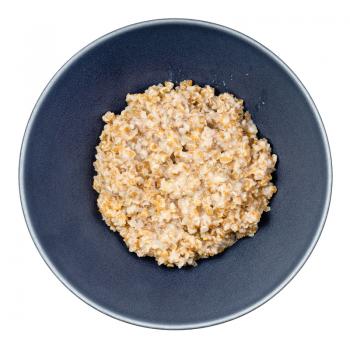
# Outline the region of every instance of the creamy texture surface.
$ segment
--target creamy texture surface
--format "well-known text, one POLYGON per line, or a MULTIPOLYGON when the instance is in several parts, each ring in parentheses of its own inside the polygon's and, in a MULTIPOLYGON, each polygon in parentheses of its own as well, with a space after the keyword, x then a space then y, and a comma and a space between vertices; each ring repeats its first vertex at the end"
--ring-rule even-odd
POLYGON ((99 194, 97 204, 104 220, 111 230, 119 232, 131 252, 135 252, 139 256, 150 256, 155 258, 159 264, 181 267, 185 265, 196 265, 196 260, 209 257, 219 253, 242 237, 255 235, 262 212, 269 210, 269 200, 277 190, 271 181, 277 158, 271 151, 268 141, 257 137, 257 129, 249 113, 244 110, 243 101, 228 93, 215 96, 213 87, 193 85, 189 79, 176 86, 170 82, 149 87, 144 93, 126 95, 127 107, 118 115, 108 111, 103 117, 105 124, 97 150, 94 166, 97 174, 94 178, 93 187, 99 194))

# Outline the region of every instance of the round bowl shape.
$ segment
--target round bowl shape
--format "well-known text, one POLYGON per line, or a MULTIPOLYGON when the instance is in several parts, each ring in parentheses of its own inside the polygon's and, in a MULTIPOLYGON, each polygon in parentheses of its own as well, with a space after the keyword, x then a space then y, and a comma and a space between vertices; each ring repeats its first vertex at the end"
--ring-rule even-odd
POLYGON ((34 109, 24 137, 20 161, 20 193, 25 217, 34 242, 46 262, 59 279, 74 293, 93 307, 118 319, 140 325, 158 328, 179 329, 207 326, 233 319, 261 305, 284 287, 303 265, 316 243, 326 218, 331 192, 331 162, 328 144, 321 120, 309 95, 296 77, 283 62, 257 42, 233 30, 213 24, 190 20, 156 20, 130 26, 111 33, 97 40, 74 56, 54 77, 44 91, 34 109), (140 258, 129 252, 118 234, 111 233, 98 212, 96 202, 97 195, 92 188, 93 162, 98 138, 103 126, 101 115, 109 110, 119 112, 125 107, 125 95, 130 92, 141 92, 150 85, 168 80, 179 82, 185 79, 192 79, 200 85, 210 84, 220 92, 230 92, 244 99, 246 107, 252 114, 262 136, 268 137, 279 159, 274 180, 279 190, 271 202, 271 211, 263 216, 256 237, 242 240, 218 256, 199 261, 199 266, 180 269, 159 267, 152 258, 140 258))

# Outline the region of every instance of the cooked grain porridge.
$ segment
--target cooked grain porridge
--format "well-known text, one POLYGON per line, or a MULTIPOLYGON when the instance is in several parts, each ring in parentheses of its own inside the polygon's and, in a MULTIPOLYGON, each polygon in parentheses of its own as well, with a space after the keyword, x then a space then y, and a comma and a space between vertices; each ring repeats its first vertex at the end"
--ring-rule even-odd
POLYGON ((269 201, 277 190, 271 181, 277 158, 272 152, 268 141, 257 137, 257 129, 249 113, 244 110, 243 101, 228 93, 216 96, 211 86, 200 87, 187 80, 176 87, 170 82, 149 87, 144 93, 128 94, 126 98, 127 107, 118 115, 108 111, 102 118, 105 124, 97 150, 94 166, 97 174, 94 178, 93 187, 99 193, 97 204, 104 220, 112 231, 119 232, 131 252, 135 252, 139 257, 146 256, 154 257, 159 265, 173 266, 196 265, 196 260, 218 254, 241 238, 254 235, 263 212, 269 211, 269 201))

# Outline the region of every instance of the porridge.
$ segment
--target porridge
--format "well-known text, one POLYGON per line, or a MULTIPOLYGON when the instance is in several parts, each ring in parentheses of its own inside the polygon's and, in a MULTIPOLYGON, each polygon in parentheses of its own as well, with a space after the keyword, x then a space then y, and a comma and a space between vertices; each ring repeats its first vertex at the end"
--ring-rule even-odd
POLYGON ((117 231, 122 237, 131 252, 135 252, 139 256, 152 256, 161 265, 181 267, 185 265, 196 265, 196 260, 218 254, 241 238, 254 235, 263 212, 269 211, 269 201, 277 190, 271 181, 277 158, 266 139, 257 138, 257 129, 249 113, 244 110, 243 101, 228 93, 216 94, 211 86, 200 87, 187 80, 176 87, 170 82, 149 87, 144 93, 128 94, 126 98, 127 106, 119 115, 109 112, 102 117, 105 125, 101 134, 94 165, 97 174, 94 178, 93 187, 99 194, 97 203, 103 219, 112 231, 117 231))

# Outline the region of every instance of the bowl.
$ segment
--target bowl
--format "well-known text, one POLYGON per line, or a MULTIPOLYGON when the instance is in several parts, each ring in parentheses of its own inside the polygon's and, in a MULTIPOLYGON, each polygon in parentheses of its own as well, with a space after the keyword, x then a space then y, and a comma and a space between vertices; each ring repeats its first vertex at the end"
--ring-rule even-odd
POLYGON ((308 93, 293 72, 276 56, 260 44, 239 32, 214 24, 192 20, 170 19, 145 22, 119 29, 95 41, 79 52, 64 65, 52 79, 40 97, 33 111, 25 133, 21 152, 19 173, 21 201, 26 221, 33 240, 43 258, 55 275, 77 296, 98 310, 118 319, 138 325, 166 329, 185 329, 213 325, 236 318, 258 307, 277 293, 293 278, 308 258, 319 237, 327 215, 331 192, 331 161, 328 143, 321 119, 308 93), (129 252, 119 235, 112 233, 102 220, 96 205, 97 195, 92 188, 93 162, 98 138, 103 126, 101 115, 109 110, 117 112, 125 108, 125 95, 130 92, 141 92, 150 85, 169 80, 177 82, 190 78, 200 85, 208 84, 216 88, 219 93, 227 91, 244 99, 246 108, 251 112, 261 135, 267 137, 279 159, 274 179, 279 191, 271 202, 271 211, 263 216, 256 237, 242 240, 218 256, 200 261, 198 266, 179 269, 158 266, 152 258, 140 258, 129 252))

